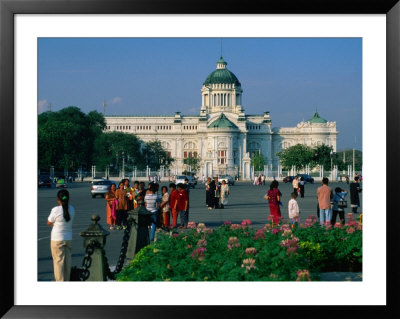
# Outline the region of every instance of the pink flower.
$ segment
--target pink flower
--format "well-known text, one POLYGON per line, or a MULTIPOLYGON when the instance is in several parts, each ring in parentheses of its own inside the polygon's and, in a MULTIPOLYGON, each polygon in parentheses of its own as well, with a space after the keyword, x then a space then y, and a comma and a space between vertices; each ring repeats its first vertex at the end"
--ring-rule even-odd
POLYGON ((187 250, 188 249, 192 248, 192 245, 188 244, 187 246, 187 250))
POLYGON ((292 229, 291 228, 289 224, 285 224, 281 225, 280 229, 283 231, 288 230, 292 229))
POLYGON ((232 225, 232 222, 228 221, 224 221, 224 225, 230 225, 228 226, 232 225))
POLYGON ((247 255, 251 254, 249 255, 254 255, 258 252, 257 251, 254 247, 250 247, 245 249, 245 254, 247 255))
POLYGON ((290 230, 284 230, 283 234, 282 235, 282 236, 287 237, 291 235, 292 231, 290 230))
POLYGON ((203 233, 207 231, 207 229, 204 223, 200 223, 197 225, 197 229, 196 229, 198 233, 203 233))
POLYGON ((355 228, 353 227, 348 227, 346 230, 346 232, 350 234, 354 232, 355 232, 355 228))
POLYGON ((204 247, 201 247, 194 249, 190 257, 192 258, 200 261, 204 259, 205 258, 205 254, 206 248, 204 247))
POLYGON ((241 225, 243 226, 247 226, 251 225, 251 221, 248 219, 244 219, 243 221, 242 219, 241 225))
POLYGON ((305 220, 304 227, 307 228, 311 227, 317 222, 317 218, 313 215, 309 215, 309 217, 305 220))
POLYGON ((334 226, 334 228, 342 228, 342 226, 343 226, 341 222, 336 222, 334 226))
POLYGON ((260 238, 265 239, 265 237, 264 230, 262 229, 258 229, 256 232, 255 237, 254 235, 254 240, 256 240, 260 238))
POLYGON ((278 275, 271 273, 270 276, 271 279, 278 279, 278 275))
POLYGON ((311 279, 310 279, 308 270, 304 269, 304 270, 299 269, 296 273, 298 277, 297 277, 296 281, 311 281, 311 279))
POLYGON ((198 239, 197 246, 201 247, 202 246, 206 246, 207 245, 207 241, 204 239, 200 239, 199 241, 198 239))
POLYGON ((350 226, 356 226, 356 221, 355 223, 354 219, 352 219, 348 221, 347 225, 350 226))
POLYGON ((275 234, 280 232, 280 230, 276 228, 274 228, 273 230, 272 228, 272 233, 275 234))
POLYGON ((294 254, 296 253, 297 249, 297 247, 289 247, 286 252, 287 255, 294 254))
POLYGON ((240 247, 240 244, 237 237, 230 237, 228 240, 228 244, 227 246, 229 250, 231 250, 236 247, 240 247))
POLYGON ((299 238, 294 236, 293 233, 290 238, 286 238, 286 239, 281 241, 280 246, 283 247, 288 247, 295 248, 296 251, 298 247, 297 241, 298 243, 299 239, 299 238))
POLYGON ((242 264, 241 267, 244 268, 244 267, 246 268, 246 272, 247 272, 252 269, 256 269, 255 263, 255 259, 251 258, 246 258, 248 259, 244 259, 242 264))
POLYGON ((332 225, 330 221, 326 221, 324 225, 326 230, 328 230, 332 228, 332 225))
POLYGON ((194 222, 188 222, 187 228, 193 229, 196 228, 196 223, 194 222))
POLYGON ((241 228, 241 225, 237 224, 231 224, 230 229, 231 227, 231 230, 237 229, 241 228))
POLYGON ((179 237, 179 234, 178 233, 174 233, 173 232, 172 237, 175 238, 179 237))

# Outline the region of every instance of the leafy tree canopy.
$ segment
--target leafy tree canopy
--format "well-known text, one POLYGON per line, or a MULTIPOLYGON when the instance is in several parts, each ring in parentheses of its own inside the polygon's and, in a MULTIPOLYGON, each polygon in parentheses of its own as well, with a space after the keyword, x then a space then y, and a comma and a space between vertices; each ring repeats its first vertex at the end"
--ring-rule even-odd
POLYGON ((104 170, 107 166, 113 171, 121 169, 123 164, 125 170, 132 170, 135 165, 139 169, 141 169, 145 166, 142 154, 140 151, 141 146, 141 142, 135 135, 121 132, 106 132, 101 134, 95 139, 94 144, 93 162, 98 170, 104 170))
POLYGON ((96 112, 91 112, 90 116, 82 112, 78 107, 71 106, 56 112, 45 112, 39 115, 38 120, 38 126, 39 168, 43 168, 48 169, 52 164, 57 169, 70 169, 75 170, 79 167, 87 168, 91 163, 91 158, 93 151, 93 143, 95 139, 101 132, 105 125, 104 119, 100 113, 96 112))
POLYGON ((262 171, 264 170, 264 166, 266 163, 266 158, 261 154, 256 154, 252 157, 251 162, 251 164, 254 168, 255 171, 262 171))
POLYGON ((189 165, 190 167, 190 171, 192 172, 196 172, 200 169, 200 165, 201 159, 198 157, 191 157, 191 156, 189 157, 184 159, 184 163, 185 165, 186 163, 188 172, 189 172, 189 165))
POLYGON ((172 164, 173 160, 163 148, 160 141, 159 140, 155 140, 155 141, 148 142, 142 147, 143 155, 145 162, 151 169, 158 170, 162 164, 166 169, 172 164))
MULTIPOLYGON (((294 165, 299 169, 301 169, 308 165, 312 168, 318 165, 323 166, 325 170, 330 170, 332 165, 337 165, 339 170, 347 170, 347 166, 352 164, 353 159, 352 150, 337 152, 333 152, 333 147, 323 144, 313 148, 301 144, 297 144, 277 153, 280 158, 283 169, 289 169, 294 165)), ((356 170, 362 170, 362 151, 355 151, 356 165, 356 170)))
POLYGON ((277 153, 277 156, 279 156, 283 169, 287 170, 292 168, 291 167, 295 165, 298 169, 303 169, 306 165, 311 164, 313 160, 314 152, 312 148, 308 146, 300 144, 295 145, 290 147, 277 153))

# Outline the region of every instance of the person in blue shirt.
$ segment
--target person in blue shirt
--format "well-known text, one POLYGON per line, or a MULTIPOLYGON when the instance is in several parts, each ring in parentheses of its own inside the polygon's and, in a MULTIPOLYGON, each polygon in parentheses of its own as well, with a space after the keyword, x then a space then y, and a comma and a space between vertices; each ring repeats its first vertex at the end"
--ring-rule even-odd
POLYGON ((339 206, 338 204, 340 200, 344 200, 345 199, 347 195, 347 191, 338 187, 335 188, 335 193, 332 199, 333 205, 333 211, 331 220, 331 224, 334 226, 336 222, 336 218, 339 213, 340 222, 341 222, 343 226, 345 224, 345 220, 344 213, 345 215, 344 208, 339 206))

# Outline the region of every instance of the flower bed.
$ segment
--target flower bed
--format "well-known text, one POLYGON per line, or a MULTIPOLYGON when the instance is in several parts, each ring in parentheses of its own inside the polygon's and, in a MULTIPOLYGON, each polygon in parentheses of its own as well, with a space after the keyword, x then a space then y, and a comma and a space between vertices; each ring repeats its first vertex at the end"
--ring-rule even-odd
POLYGON ((216 229, 211 229, 202 224, 189 223, 190 229, 183 232, 170 235, 159 233, 157 242, 142 249, 131 263, 125 267, 117 277, 117 281, 300 281, 319 280, 319 272, 342 271, 361 271, 362 261, 362 224, 353 219, 352 214, 348 214, 348 223, 343 226, 338 223, 333 227, 329 225, 321 226, 314 216, 310 216, 303 224, 292 225, 281 223, 277 225, 267 224, 261 229, 255 230, 248 219, 239 224, 233 224, 228 222, 216 229))

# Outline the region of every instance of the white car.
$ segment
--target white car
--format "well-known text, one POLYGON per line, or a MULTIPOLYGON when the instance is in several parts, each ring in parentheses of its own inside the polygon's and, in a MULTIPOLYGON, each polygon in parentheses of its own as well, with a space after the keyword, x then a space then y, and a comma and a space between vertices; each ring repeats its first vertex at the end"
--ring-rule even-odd
POLYGON ((111 180, 99 179, 101 180, 94 180, 92 181, 91 190, 91 194, 92 198, 94 198, 98 195, 105 197, 105 195, 110 189, 112 184, 116 184, 116 188, 118 188, 117 183, 111 180))
POLYGON ((176 185, 178 185, 180 183, 185 184, 185 179, 188 179, 189 181, 189 188, 195 188, 195 185, 193 177, 189 176, 182 175, 180 176, 176 176, 176 185))

